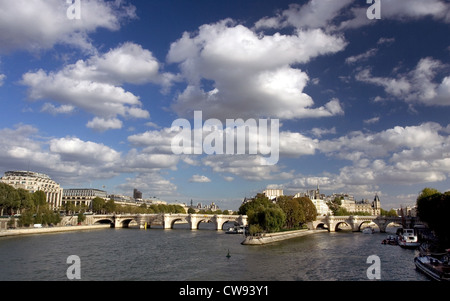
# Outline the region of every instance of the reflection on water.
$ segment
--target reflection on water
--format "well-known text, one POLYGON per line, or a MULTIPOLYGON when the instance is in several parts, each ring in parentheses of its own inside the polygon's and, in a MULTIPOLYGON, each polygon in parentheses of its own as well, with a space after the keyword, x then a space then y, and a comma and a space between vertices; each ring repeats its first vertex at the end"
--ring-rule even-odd
POLYGON ((67 256, 76 255, 81 259, 81 280, 216 280, 220 281, 237 280, 247 281, 262 280, 367 280, 366 272, 370 265, 365 262, 369 255, 378 255, 381 260, 381 280, 428 280, 425 276, 415 270, 413 259, 417 251, 403 249, 397 246, 384 245, 380 244, 387 234, 366 234, 343 231, 332 233, 321 233, 262 246, 246 246, 239 244, 244 238, 240 235, 231 235, 212 229, 212 225, 201 224, 200 230, 194 231, 186 229, 186 225, 178 225, 173 230, 153 229, 146 230, 128 229, 111 229, 8 238, 0 238, 0 280, 66 280, 67 256), (226 257, 229 250, 231 257, 226 257))

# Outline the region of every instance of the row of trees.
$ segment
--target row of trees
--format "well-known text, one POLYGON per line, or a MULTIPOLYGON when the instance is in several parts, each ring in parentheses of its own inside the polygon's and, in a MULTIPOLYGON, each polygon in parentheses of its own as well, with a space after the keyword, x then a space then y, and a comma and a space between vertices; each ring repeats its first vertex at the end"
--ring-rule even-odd
POLYGON ((147 204, 142 204, 141 206, 125 205, 120 205, 115 203, 114 200, 107 200, 97 197, 92 200, 92 212, 99 214, 105 214, 112 213, 123 214, 127 213, 132 214, 141 214, 164 213, 186 213, 185 209, 181 205, 167 204, 156 204, 148 206, 147 204))
MULTIPOLYGON (((61 219, 58 213, 53 212, 49 207, 46 201, 46 194, 42 191, 38 191, 31 193, 24 189, 17 189, 5 183, 0 183, 0 215, 19 216, 19 225, 24 226, 28 226, 34 224, 54 224, 59 223, 61 219)), ((12 220, 10 225, 14 225, 14 220, 12 220)))
POLYGON ((241 205, 238 213, 244 215, 248 216, 249 231, 251 235, 264 232, 276 232, 285 229, 294 229, 299 228, 308 222, 315 220, 317 213, 317 211, 314 205, 309 198, 305 197, 295 198, 292 196, 283 196, 278 198, 276 203, 274 203, 263 194, 257 194, 254 198, 244 204, 241 205))

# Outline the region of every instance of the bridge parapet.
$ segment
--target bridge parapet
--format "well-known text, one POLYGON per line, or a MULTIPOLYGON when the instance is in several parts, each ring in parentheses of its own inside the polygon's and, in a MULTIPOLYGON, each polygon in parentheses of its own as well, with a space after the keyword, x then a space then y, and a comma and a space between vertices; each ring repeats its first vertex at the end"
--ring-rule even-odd
POLYGON ((408 225, 412 224, 416 222, 414 218, 407 217, 403 221, 401 217, 372 216, 350 216, 324 216, 318 217, 312 224, 313 229, 317 229, 320 225, 327 226, 329 232, 335 232, 341 223, 345 223, 351 227, 354 232, 360 231, 362 224, 368 222, 372 222, 376 224, 380 230, 380 232, 385 232, 388 225, 392 223, 399 224, 404 222, 408 225))
POLYGON ((164 214, 163 217, 164 221, 163 223, 165 229, 169 229, 173 227, 174 223, 177 221, 186 221, 189 225, 191 230, 197 230, 199 225, 201 222, 212 223, 215 225, 216 230, 222 230, 223 224, 227 222, 232 221, 239 223, 241 225, 247 225, 247 216, 227 215, 198 214, 164 214))

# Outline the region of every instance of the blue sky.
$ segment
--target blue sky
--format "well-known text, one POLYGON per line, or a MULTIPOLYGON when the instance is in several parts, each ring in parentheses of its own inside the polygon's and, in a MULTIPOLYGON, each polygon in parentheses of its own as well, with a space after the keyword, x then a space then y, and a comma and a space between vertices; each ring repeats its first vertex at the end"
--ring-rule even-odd
POLYGON ((132 194, 133 187, 141 190, 146 198, 155 196, 169 202, 216 202, 222 209, 237 209, 244 197, 250 197, 267 188, 283 188, 286 194, 293 194, 320 186, 323 193, 343 192, 353 194, 356 199, 372 199, 377 192, 385 209, 413 204, 420 190, 427 186, 450 191, 450 64, 450 2, 442 0, 381 0, 380 19, 368 19, 366 13, 371 5, 362 0, 258 1, 120 1, 80 0, 80 19, 68 18, 67 11, 70 5, 64 0, 2 0, 0 6, 0 172, 11 170, 31 170, 46 173, 65 188, 84 187, 104 188, 110 193, 132 194), (182 117, 193 122, 193 111, 202 111, 204 119, 278 119, 280 123, 280 159, 276 165, 260 165, 259 155, 176 155, 169 148, 174 134, 170 130, 173 121, 182 117))

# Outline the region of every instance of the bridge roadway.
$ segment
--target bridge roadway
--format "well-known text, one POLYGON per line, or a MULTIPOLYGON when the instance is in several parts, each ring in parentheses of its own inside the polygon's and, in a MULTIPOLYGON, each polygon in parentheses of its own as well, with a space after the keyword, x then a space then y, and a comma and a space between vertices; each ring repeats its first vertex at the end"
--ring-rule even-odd
POLYGON ((401 224, 404 222, 406 226, 412 228, 416 224, 422 224, 417 218, 411 217, 405 217, 403 221, 401 217, 374 216, 323 216, 318 218, 308 226, 313 229, 323 228, 327 228, 329 232, 334 232, 339 229, 340 224, 345 224, 351 227, 352 231, 355 232, 361 231, 361 227, 364 223, 368 223, 372 222, 376 224, 380 230, 380 232, 386 232, 386 229, 389 224, 401 224))
POLYGON ((216 230, 222 230, 223 226, 226 222, 234 222, 246 227, 247 223, 247 215, 222 215, 200 214, 173 214, 161 213, 159 214, 126 214, 120 215, 116 214, 102 215, 88 215, 85 221, 85 224, 111 223, 111 227, 127 227, 134 222, 141 228, 145 228, 146 227, 151 228, 152 225, 162 225, 164 229, 172 229, 175 223, 188 223, 191 230, 195 230, 198 229, 200 223, 214 223, 216 230))

